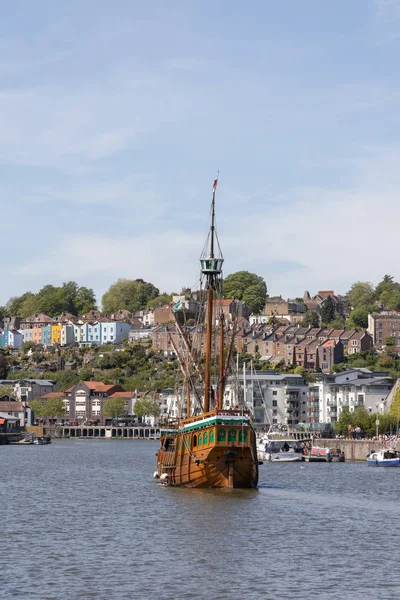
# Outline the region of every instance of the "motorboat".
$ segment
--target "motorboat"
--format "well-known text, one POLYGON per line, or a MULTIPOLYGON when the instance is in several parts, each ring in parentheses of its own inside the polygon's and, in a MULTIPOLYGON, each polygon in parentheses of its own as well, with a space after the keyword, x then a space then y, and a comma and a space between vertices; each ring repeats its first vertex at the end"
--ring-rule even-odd
POLYGON ((304 460, 311 462, 332 462, 332 449, 316 446, 311 446, 311 449, 308 451, 306 448, 304 455, 304 460))
POLYGON ((43 437, 37 437, 33 440, 33 444, 38 445, 46 445, 51 443, 51 441, 49 438, 43 437))
POLYGON ((304 445, 301 441, 289 438, 285 439, 269 439, 267 435, 258 440, 257 449, 257 456, 259 461, 282 462, 295 462, 303 460, 303 455, 304 445))
POLYGON ((400 453, 393 449, 385 448, 378 451, 373 451, 367 458, 367 463, 369 466, 392 467, 400 467, 400 453))

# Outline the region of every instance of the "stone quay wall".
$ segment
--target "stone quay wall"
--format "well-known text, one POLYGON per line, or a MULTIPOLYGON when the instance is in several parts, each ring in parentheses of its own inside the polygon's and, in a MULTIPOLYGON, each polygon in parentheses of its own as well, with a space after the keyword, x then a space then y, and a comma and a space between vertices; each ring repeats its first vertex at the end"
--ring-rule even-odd
MULTIPOLYGON (((314 439, 313 445, 328 448, 339 448, 344 452, 346 461, 365 461, 367 456, 373 451, 381 449, 383 445, 383 442, 379 440, 360 440, 338 439, 325 439, 314 439)), ((397 447, 398 451, 400 448, 397 447)))

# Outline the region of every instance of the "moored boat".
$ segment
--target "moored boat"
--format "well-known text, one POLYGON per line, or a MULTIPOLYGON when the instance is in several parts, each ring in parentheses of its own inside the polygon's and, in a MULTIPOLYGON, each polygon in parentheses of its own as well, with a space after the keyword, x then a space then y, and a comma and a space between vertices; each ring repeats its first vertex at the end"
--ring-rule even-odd
POLYGON ((303 460, 304 446, 303 442, 289 438, 287 439, 271 439, 266 435, 258 440, 257 447, 257 455, 259 460, 273 462, 297 462, 303 460))
MULTIPOLYGON (((205 365, 200 361, 202 344, 196 347, 195 340, 191 338, 179 321, 178 314, 182 307, 182 302, 178 302, 174 308, 175 324, 181 343, 177 343, 170 337, 184 380, 186 417, 167 422, 160 432, 160 448, 157 454, 157 470, 153 476, 166 485, 209 488, 255 488, 258 483, 258 465, 255 433, 250 412, 238 406, 234 409, 223 409, 225 383, 229 370, 235 332, 235 323, 231 324, 231 329, 226 326, 222 305, 222 269, 223 259, 215 229, 215 194, 218 178, 214 180, 211 209, 211 224, 206 244, 200 260, 202 285, 201 296, 203 300, 205 323, 205 365), (216 355, 212 356, 213 349, 217 349, 216 355), (212 366, 215 370, 212 377, 212 366)), ((202 327, 199 318, 197 332, 202 327)))
POLYGON ((332 462, 332 451, 330 448, 326 448, 317 446, 311 446, 310 450, 305 452, 304 456, 304 460, 308 462, 332 462))
POLYGON ((50 438, 39 436, 41 437, 38 437, 34 438, 33 443, 36 445, 47 445, 51 443, 51 439, 50 438))
POLYGON ((389 448, 385 448, 380 450, 372 452, 367 458, 367 463, 369 466, 386 467, 400 467, 400 453, 393 449, 389 448))

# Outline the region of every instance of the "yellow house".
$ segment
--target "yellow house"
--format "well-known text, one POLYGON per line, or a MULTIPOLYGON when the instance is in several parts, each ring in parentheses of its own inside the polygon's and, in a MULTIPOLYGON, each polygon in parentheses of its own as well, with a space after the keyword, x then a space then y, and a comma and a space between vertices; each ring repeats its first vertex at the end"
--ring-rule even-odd
POLYGON ((51 328, 51 344, 61 344, 61 337, 62 325, 52 325, 51 328))

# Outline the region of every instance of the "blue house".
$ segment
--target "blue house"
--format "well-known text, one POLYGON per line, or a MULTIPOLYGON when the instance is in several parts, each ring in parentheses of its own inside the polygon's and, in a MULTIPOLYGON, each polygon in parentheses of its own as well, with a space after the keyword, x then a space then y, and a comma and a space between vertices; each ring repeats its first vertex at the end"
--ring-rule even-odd
POLYGON ((45 345, 50 345, 51 343, 51 325, 46 326, 42 327, 42 344, 45 345))

